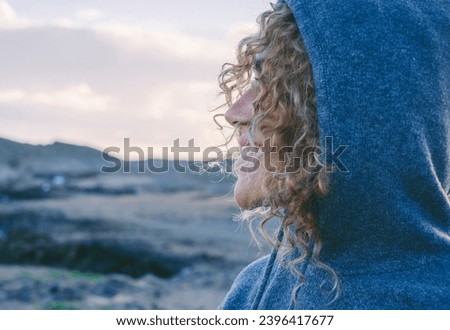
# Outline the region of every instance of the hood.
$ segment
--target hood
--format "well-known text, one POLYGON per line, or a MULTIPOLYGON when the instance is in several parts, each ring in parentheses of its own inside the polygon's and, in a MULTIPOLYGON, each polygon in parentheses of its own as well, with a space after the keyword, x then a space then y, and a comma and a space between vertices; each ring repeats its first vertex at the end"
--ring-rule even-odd
POLYGON ((316 89, 320 140, 322 146, 327 146, 324 161, 328 163, 338 160, 345 166, 335 166, 331 177, 331 193, 318 204, 319 227, 324 245, 320 258, 339 273, 375 272, 380 266, 397 268, 410 267, 434 258, 448 258, 450 250, 450 36, 450 0, 431 0, 427 1, 401 0, 384 1, 378 0, 285 0, 295 17, 311 61, 316 89), (332 154, 339 150, 339 160, 332 154))
POLYGON ((277 262, 278 252, 274 249, 271 255, 257 260, 241 272, 221 306, 229 309, 450 309, 450 68, 450 0, 285 0, 294 15, 311 61, 316 90, 319 131, 323 162, 335 167, 330 176, 331 192, 317 203, 318 224, 323 244, 319 259, 338 273, 341 294, 334 296, 331 275, 307 259, 298 265, 299 271, 307 278, 305 282, 277 262))

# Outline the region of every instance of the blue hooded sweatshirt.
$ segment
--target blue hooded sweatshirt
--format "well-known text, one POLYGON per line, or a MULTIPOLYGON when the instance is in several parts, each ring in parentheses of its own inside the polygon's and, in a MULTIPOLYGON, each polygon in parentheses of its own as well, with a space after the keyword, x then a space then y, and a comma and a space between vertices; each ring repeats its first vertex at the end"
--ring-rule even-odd
POLYGON ((319 259, 336 271, 339 277, 340 295, 333 301, 335 292, 329 292, 334 279, 307 259, 298 268, 307 278, 294 299, 292 293, 299 279, 279 264, 276 250, 251 264, 238 276, 220 308, 227 309, 450 309, 450 30, 450 0, 285 0, 294 15, 311 61, 316 89, 320 139, 322 147, 332 142, 333 150, 327 149, 324 162, 334 161, 332 154, 341 146, 347 146, 339 159, 345 167, 334 171, 331 177, 331 193, 318 203, 319 230, 324 244, 319 259))

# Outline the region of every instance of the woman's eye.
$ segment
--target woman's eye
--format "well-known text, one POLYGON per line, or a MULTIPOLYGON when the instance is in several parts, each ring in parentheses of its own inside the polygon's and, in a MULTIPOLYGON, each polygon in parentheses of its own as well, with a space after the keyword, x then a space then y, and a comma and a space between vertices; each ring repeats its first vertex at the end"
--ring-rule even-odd
POLYGON ((253 87, 257 87, 258 86, 260 81, 259 77, 255 76, 253 76, 252 79, 251 83, 253 87))
POLYGON ((262 59, 256 59, 253 64, 252 69, 253 67, 253 71, 256 76, 259 76, 260 72, 261 74, 262 66, 262 59))
POLYGON ((252 66, 252 71, 253 75, 255 78, 255 80, 258 80, 262 70, 262 59, 258 58, 256 58, 253 63, 252 66))

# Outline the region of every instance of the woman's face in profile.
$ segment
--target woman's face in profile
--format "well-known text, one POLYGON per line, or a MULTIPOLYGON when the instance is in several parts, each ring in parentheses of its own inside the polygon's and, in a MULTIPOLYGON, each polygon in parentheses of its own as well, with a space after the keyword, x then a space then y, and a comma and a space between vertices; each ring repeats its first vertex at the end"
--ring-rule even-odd
POLYGON ((261 204, 264 198, 262 181, 264 168, 260 148, 257 147, 261 145, 257 133, 253 134, 253 140, 256 146, 251 146, 250 127, 251 121, 254 115, 253 103, 256 95, 256 90, 252 87, 245 92, 225 113, 226 120, 232 125, 238 129, 238 142, 240 147, 241 153, 238 159, 235 163, 235 172, 237 176, 237 180, 234 190, 234 197, 237 204, 244 209, 251 209, 261 204))

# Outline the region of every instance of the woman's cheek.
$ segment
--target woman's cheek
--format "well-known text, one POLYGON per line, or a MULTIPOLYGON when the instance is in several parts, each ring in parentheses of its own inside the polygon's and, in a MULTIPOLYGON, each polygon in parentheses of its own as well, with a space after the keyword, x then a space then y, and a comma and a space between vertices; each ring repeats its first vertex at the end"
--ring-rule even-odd
POLYGON ((264 199, 262 183, 263 182, 261 154, 258 152, 249 151, 241 154, 241 156, 235 163, 235 172, 238 178, 234 190, 234 197, 237 204, 244 209, 250 209, 260 205, 264 199))

